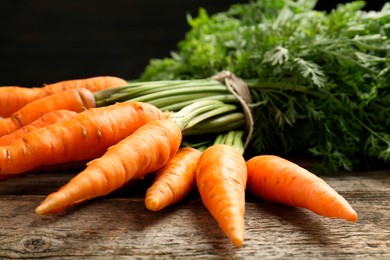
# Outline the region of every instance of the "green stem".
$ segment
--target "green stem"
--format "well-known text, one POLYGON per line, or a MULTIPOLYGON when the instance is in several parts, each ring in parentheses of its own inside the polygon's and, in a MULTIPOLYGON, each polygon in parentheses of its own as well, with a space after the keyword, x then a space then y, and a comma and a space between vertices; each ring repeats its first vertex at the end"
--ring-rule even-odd
MULTIPOLYGON (((193 95, 201 93, 209 97, 213 97, 216 95, 231 95, 224 83, 210 79, 202 79, 198 80, 178 80, 164 81, 136 82, 130 83, 126 86, 99 91, 94 93, 97 107, 110 105, 117 102, 130 101, 150 102, 152 100, 158 100, 174 96, 180 96, 188 95, 189 99, 193 95)), ((245 81, 249 89, 254 93, 263 89, 288 90, 294 92, 303 93, 318 97, 323 97, 323 94, 319 91, 303 86, 279 82, 263 82, 252 79, 246 79, 245 81)), ((165 103, 160 106, 162 107, 174 105, 174 103, 165 103)), ((179 100, 175 100, 177 103, 179 100)), ((171 107, 169 110, 173 110, 171 107)))
POLYGON ((190 95, 200 93, 210 93, 210 95, 217 94, 223 94, 227 93, 227 91, 226 87, 222 86, 211 86, 213 87, 203 88, 178 88, 166 90, 162 90, 157 92, 148 94, 138 97, 133 98, 132 101, 146 102, 153 99, 167 97, 180 94, 180 95, 187 94, 185 95, 190 95))
POLYGON ((205 100, 203 101, 199 101, 185 107, 170 116, 170 119, 174 121, 180 128, 183 132, 201 122, 207 119, 236 109, 236 106, 223 103, 223 102, 215 100, 205 100))
POLYGON ((97 106, 104 106, 119 102, 125 101, 130 99, 135 96, 136 97, 142 95, 142 93, 150 89, 160 89, 166 86, 171 86, 179 83, 176 81, 151 81, 149 82, 136 82, 130 83, 126 86, 114 88, 105 89, 94 93, 94 95, 97 106))
MULTIPOLYGON (((230 94, 226 94, 218 95, 220 94, 216 95, 208 96, 201 98, 195 98, 183 101, 181 100, 177 102, 164 106, 158 107, 163 111, 177 111, 186 106, 198 101, 209 100, 216 100, 227 103, 231 103, 238 102, 236 97, 234 95, 230 94)), ((190 98, 194 96, 185 95, 190 98)))
MULTIPOLYGON (((118 102, 132 101, 147 102, 157 107, 163 111, 175 112, 172 119, 177 121, 183 132, 189 135, 193 134, 210 133, 216 134, 232 130, 244 128, 242 120, 235 122, 231 122, 213 127, 203 124, 197 130, 196 126, 208 119, 230 114, 239 111, 236 105, 230 103, 238 104, 237 98, 230 92, 225 84, 219 81, 210 79, 202 79, 200 80, 181 80, 142 82, 133 82, 123 87, 106 90, 94 93, 97 107, 104 106, 118 102)), ((254 102, 258 101, 258 97, 262 91, 275 92, 275 99, 281 98, 285 95, 290 95, 284 91, 298 92, 311 95, 322 98, 324 94, 320 91, 303 86, 279 82, 263 82, 256 80, 247 79, 245 81, 252 94, 254 102)), ((256 102, 248 105, 251 106, 256 106, 256 102)))
POLYGON ((116 103, 135 99, 139 98, 142 101, 151 98, 158 98, 177 94, 194 93, 202 93, 215 92, 228 93, 227 89, 221 82, 207 79, 203 79, 201 80, 185 80, 163 81, 141 82, 130 83, 126 86, 110 89, 103 90, 98 92, 95 92, 94 95, 97 106, 104 106, 116 103))
POLYGON ((215 140, 214 144, 221 144, 230 145, 236 148, 240 153, 240 154, 244 154, 244 147, 242 138, 244 133, 243 131, 239 130, 232 130, 234 131, 229 131, 226 133, 218 135, 216 139, 215 140))
POLYGON ((311 89, 305 86, 296 85, 287 83, 279 82, 263 82, 256 80, 247 79, 245 81, 249 89, 256 91, 258 89, 271 89, 284 90, 288 90, 293 92, 297 92, 307 94, 318 97, 323 97, 322 93, 313 89, 311 89))
MULTIPOLYGON (((184 94, 158 98, 152 99, 145 101, 159 108, 163 111, 176 111, 184 107, 185 106, 200 100, 204 98, 210 98, 210 93, 195 93, 190 95, 184 94), (175 109, 166 109, 166 107, 173 107, 173 105, 175 109)), ((135 99, 132 101, 140 101, 136 99, 135 99)))
POLYGON ((205 120, 192 127, 185 132, 185 135, 190 136, 196 135, 211 134, 220 133, 222 128, 224 131, 228 131, 237 129, 241 129, 245 128, 245 117, 243 113, 239 112, 235 112, 233 113, 229 113, 225 114, 205 120))

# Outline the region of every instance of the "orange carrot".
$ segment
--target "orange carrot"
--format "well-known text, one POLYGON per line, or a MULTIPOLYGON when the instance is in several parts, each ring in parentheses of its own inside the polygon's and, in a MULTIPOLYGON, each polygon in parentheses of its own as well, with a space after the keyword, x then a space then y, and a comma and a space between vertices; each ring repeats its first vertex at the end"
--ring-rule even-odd
POLYGON ((198 160, 201 154, 201 152, 197 149, 189 147, 182 147, 177 154, 160 169, 156 172, 156 176, 150 188, 147 190, 145 198, 145 206, 150 210, 157 211, 177 202, 184 198, 195 186, 195 172, 198 160))
POLYGON ((84 79, 77 79, 62 81, 55 83, 45 85, 42 87, 36 87, 32 88, 13 86, 8 86, 0 87, 0 117, 9 117, 13 113, 17 111, 29 103, 33 101, 52 94, 75 88, 85 88, 93 92, 109 88, 116 87, 125 86, 128 82, 120 77, 106 76, 100 76, 84 79))
POLYGON ((327 217, 332 217, 345 219, 351 221, 357 221, 357 214, 347 201, 332 188, 322 179, 309 171, 292 162, 277 156, 269 155, 263 155, 254 157, 247 161, 248 175, 247 188, 249 192, 258 197, 268 201, 276 202, 298 207, 306 208, 320 215, 327 217))
POLYGON ((223 144, 214 144, 206 149, 199 158, 196 174, 196 181, 199 193, 204 204, 214 218, 218 223, 220 227, 236 247, 241 247, 244 239, 244 223, 245 201, 245 188, 247 180, 247 171, 245 161, 240 152, 234 146, 223 144))
POLYGON ((29 124, 9 134, 0 137, 0 146, 5 146, 10 144, 20 137, 26 134, 27 133, 37 129, 60 121, 74 117, 74 116, 78 113, 73 111, 67 110, 56 110, 45 114, 36 120, 29 124))
POLYGON ((75 161, 88 160, 96 158, 102 155, 107 149, 135 131, 139 127, 150 121, 167 117, 158 109, 152 105, 146 103, 134 102, 122 102, 107 107, 95 108, 79 113, 75 117, 55 123, 28 133, 11 144, 7 146, 0 147, 0 174, 18 174, 35 168, 42 165, 47 165, 75 161))
POLYGON ((30 88, 15 86, 2 86, 0 89, 0 116, 5 118, 10 116, 11 114, 15 112, 21 108, 25 105, 44 96, 40 93, 42 93, 41 88, 30 88))
POLYGON ((80 88, 72 89, 54 94, 34 101, 28 104, 7 118, 0 120, 0 137, 13 132, 24 126, 28 125, 43 115, 49 112, 62 109, 65 109, 77 112, 81 112, 92 107, 95 107, 95 100, 92 92, 86 89, 80 88))
POLYGON ((36 213, 41 214, 47 214, 61 211, 70 206, 99 196, 103 196, 119 188, 131 180, 138 179, 149 173, 157 170, 176 154, 180 146, 182 138, 181 129, 172 121, 168 119, 166 120, 158 120, 152 121, 142 126, 133 133, 115 145, 110 147, 103 156, 89 162, 86 169, 78 174, 68 183, 57 191, 49 195, 36 209, 36 213))

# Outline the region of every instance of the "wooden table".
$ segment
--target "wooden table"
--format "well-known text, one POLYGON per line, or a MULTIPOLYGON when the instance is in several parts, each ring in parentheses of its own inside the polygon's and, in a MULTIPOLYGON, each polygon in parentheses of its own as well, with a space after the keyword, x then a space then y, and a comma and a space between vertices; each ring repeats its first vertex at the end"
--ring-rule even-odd
POLYGON ((54 191, 69 180, 76 173, 33 173, 0 182, 0 258, 56 258, 67 259, 71 258, 116 259, 130 258, 145 259, 191 259, 195 258, 232 259, 324 258, 329 259, 351 259, 362 258, 390 259, 390 169, 376 172, 352 173, 335 177, 323 177, 326 181, 348 200, 360 216, 357 224, 337 219, 330 219, 318 216, 307 210, 264 202, 247 196, 246 213, 246 237, 242 248, 235 248, 225 236, 203 205, 197 193, 193 193, 183 201, 160 212, 150 212, 144 206, 143 197, 148 181, 118 191, 106 197, 98 198, 55 215, 41 216, 34 213, 34 209, 50 192, 54 191))

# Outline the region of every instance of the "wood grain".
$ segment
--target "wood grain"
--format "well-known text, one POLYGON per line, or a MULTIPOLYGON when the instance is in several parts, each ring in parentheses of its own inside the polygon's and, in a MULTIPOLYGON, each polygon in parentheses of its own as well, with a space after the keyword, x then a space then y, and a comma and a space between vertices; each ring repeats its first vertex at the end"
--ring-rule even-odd
POLYGON ((341 176, 323 178, 349 201, 359 214, 358 223, 353 223, 342 220, 323 218, 303 209, 274 204, 261 201, 248 195, 246 207, 246 236, 243 247, 239 249, 233 247, 204 207, 197 194, 193 193, 185 200, 160 212, 150 212, 144 207, 143 197, 148 181, 116 192, 106 197, 98 198, 55 215, 41 216, 35 214, 34 209, 47 194, 57 189, 74 175, 74 173, 36 173, 7 180, 0 184, 0 258, 40 258, 44 257, 65 259, 70 258, 119 259, 128 257, 145 259, 220 258, 228 259, 257 258, 267 259, 288 258, 321 258, 336 259, 377 258, 384 259, 390 257, 390 177, 390 171, 348 174, 341 176))

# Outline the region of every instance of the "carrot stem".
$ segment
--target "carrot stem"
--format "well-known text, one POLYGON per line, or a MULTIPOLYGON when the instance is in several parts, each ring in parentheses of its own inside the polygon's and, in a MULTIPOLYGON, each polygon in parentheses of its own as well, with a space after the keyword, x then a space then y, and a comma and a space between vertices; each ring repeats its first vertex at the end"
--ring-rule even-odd
POLYGON ((240 154, 244 154, 244 147, 242 139, 243 137, 244 131, 238 130, 231 130, 226 133, 222 134, 219 134, 216 138, 214 142, 214 144, 222 144, 229 145, 234 147, 238 150, 240 154))
POLYGON ((147 94, 140 97, 136 97, 131 100, 135 101, 143 102, 157 98, 168 97, 173 95, 182 94, 187 94, 204 93, 219 94, 217 93, 223 94, 227 92, 226 87, 222 86, 211 86, 213 87, 204 88, 198 87, 200 88, 178 88, 166 90, 161 90, 161 88, 158 92, 154 93, 147 94))
POLYGON ((185 134, 187 136, 204 135, 209 134, 217 134, 221 133, 221 129, 228 131, 237 129, 241 129, 245 128, 245 118, 242 112, 236 112, 234 113, 229 113, 225 114, 205 120, 195 125, 186 131, 185 134))
POLYGON ((175 81, 162 81, 129 83, 129 85, 112 89, 104 90, 99 92, 95 92, 94 94, 97 106, 103 106, 111 104, 135 99, 139 101, 142 101, 154 99, 158 99, 175 95, 202 93, 209 93, 209 96, 213 96, 215 92, 228 94, 227 88, 220 82, 212 80, 177 80, 175 81))
MULTIPOLYGON (((182 100, 174 102, 173 97, 172 98, 170 104, 168 104, 164 106, 158 107, 163 111, 175 111, 179 110, 184 107, 198 101, 209 100, 218 100, 222 102, 229 103, 237 103, 237 100, 235 96, 231 94, 223 94, 219 95, 208 95, 205 97, 198 98, 194 98, 187 100, 184 101, 182 100)), ((186 95, 187 97, 190 95, 186 95)))
POLYGON ((185 107, 171 116, 170 119, 176 122, 177 125, 184 131, 203 121, 207 119, 227 112, 235 109, 235 105, 229 105, 219 101, 215 100, 206 100, 202 101, 199 101, 185 107))
MULTIPOLYGON (((184 94, 176 95, 152 99, 144 99, 144 102, 147 102, 159 108, 161 109, 159 110, 165 111, 169 110, 171 111, 175 111, 179 110, 184 107, 198 101, 210 99, 217 99, 214 97, 218 96, 219 97, 218 93, 205 93, 194 93, 190 95, 186 94, 184 94), (174 109, 166 109, 167 106, 170 107, 174 106, 174 109), (212 96, 209 95, 212 94, 212 96)), ((137 101, 137 98, 133 99, 137 101)))

